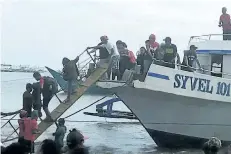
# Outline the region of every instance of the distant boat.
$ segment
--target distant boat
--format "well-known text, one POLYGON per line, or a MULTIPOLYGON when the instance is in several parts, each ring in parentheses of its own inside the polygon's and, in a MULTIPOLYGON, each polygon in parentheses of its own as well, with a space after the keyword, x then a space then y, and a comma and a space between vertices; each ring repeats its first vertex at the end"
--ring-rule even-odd
POLYGON ((1 64, 1 72, 12 72, 12 65, 8 64, 1 64))
POLYGON ((18 72, 31 73, 37 71, 41 73, 43 73, 46 71, 41 68, 34 69, 29 67, 30 66, 24 66, 20 65, 18 66, 14 66, 10 64, 1 64, 1 72, 18 72))

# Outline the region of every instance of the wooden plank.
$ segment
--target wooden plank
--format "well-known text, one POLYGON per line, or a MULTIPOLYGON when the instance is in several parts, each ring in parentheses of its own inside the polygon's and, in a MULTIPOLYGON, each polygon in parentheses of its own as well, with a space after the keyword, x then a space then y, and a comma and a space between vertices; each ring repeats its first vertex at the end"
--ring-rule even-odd
MULTIPOLYGON (((51 113, 52 118, 56 120, 68 109, 78 100, 91 85, 98 81, 103 74, 107 71, 108 66, 107 62, 106 64, 96 69, 86 80, 83 84, 84 86, 81 86, 81 85, 75 90, 78 92, 72 95, 71 96, 70 101, 67 103, 60 103, 51 113), (85 86, 86 84, 88 86, 85 86)), ((41 121, 38 126, 38 130, 39 129, 41 133, 36 135, 36 140, 45 130, 50 127, 54 122, 49 122, 41 121)))

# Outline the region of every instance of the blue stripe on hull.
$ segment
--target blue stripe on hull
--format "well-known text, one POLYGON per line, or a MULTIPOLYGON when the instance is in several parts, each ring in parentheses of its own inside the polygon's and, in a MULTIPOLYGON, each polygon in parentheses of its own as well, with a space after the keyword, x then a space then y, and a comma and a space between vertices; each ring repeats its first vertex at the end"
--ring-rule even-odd
POLYGON ((160 74, 151 72, 147 72, 149 73, 146 75, 153 77, 162 79, 169 80, 169 77, 165 75, 160 74))

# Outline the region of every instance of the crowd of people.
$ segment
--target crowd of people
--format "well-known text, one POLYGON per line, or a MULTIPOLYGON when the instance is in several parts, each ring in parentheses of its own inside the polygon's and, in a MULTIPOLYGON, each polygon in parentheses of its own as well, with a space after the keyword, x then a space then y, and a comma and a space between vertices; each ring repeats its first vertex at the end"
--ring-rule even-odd
POLYGON ((65 125, 65 120, 62 118, 59 119, 57 124, 55 121, 55 123, 57 127, 56 131, 52 134, 55 137, 54 140, 49 139, 45 139, 37 150, 36 152, 35 149, 35 145, 34 141, 35 141, 36 134, 39 134, 40 132, 38 128, 38 112, 39 111, 35 110, 32 111, 30 117, 27 112, 28 111, 22 110, 21 110, 19 115, 20 119, 18 120, 19 128, 19 135, 18 142, 12 144, 7 147, 3 147, 3 145, 1 145, 1 153, 4 154, 24 154, 31 153, 52 154, 59 154, 63 153, 70 154, 88 154, 88 149, 83 145, 85 138, 77 129, 72 129, 67 136, 66 140, 66 144, 64 144, 64 138, 67 131, 67 129, 65 125))
MULTIPOLYGON (((26 90, 23 94, 23 108, 20 112, 20 119, 18 120, 19 128, 19 136, 18 143, 14 143, 7 147, 2 149, 1 153, 8 154, 34 153, 34 147, 35 135, 39 133, 37 120, 42 117, 41 107, 43 109, 46 115, 45 121, 51 121, 56 123, 57 128, 53 136, 55 136, 55 140, 44 139, 38 152, 45 154, 52 153, 57 154, 66 152, 72 154, 88 153, 86 149, 83 145, 84 139, 83 135, 76 129, 71 130, 67 136, 67 147, 64 147, 64 137, 67 130, 64 119, 60 118, 57 124, 54 119, 52 119, 51 114, 48 108, 49 103, 54 95, 58 92, 58 86, 55 80, 51 77, 43 76, 39 72, 35 72, 33 76, 37 82, 33 83, 26 83, 26 90)), ((99 50, 99 59, 98 66, 102 65, 105 63, 109 63, 110 65, 103 79, 122 80, 125 70, 134 70, 136 65, 140 65, 140 74, 145 78, 151 64, 153 63, 171 68, 175 68, 176 64, 180 64, 183 71, 194 71, 195 65, 201 68, 200 64, 197 58, 196 51, 197 47, 195 45, 191 45, 189 50, 185 50, 182 64, 179 56, 176 45, 172 43, 172 39, 169 37, 164 38, 164 43, 159 44, 156 40, 155 34, 151 34, 137 53, 137 59, 131 50, 129 50, 127 44, 121 40, 116 41, 116 45, 111 44, 107 36, 100 36, 100 43, 96 46, 86 48, 91 49, 90 53, 93 53, 99 50)), ((62 61, 63 67, 63 79, 67 81, 68 85, 68 92, 67 97, 64 103, 69 102, 72 91, 72 85, 77 79, 79 72, 76 64, 79 60, 78 56, 73 60, 64 57, 62 61)), ((223 40, 231 40, 231 23, 230 16, 227 12, 227 8, 223 7, 218 26, 223 28, 223 40)), ((216 138, 213 138, 204 144, 203 149, 205 153, 217 153, 221 145, 220 141, 216 138)))
POLYGON ((136 65, 140 65, 140 69, 139 74, 141 74, 144 79, 148 70, 153 61, 156 65, 161 65, 166 67, 175 68, 175 63, 183 65, 181 69, 187 71, 193 71, 192 67, 194 67, 195 62, 200 67, 199 62, 197 58, 196 51, 197 47, 193 45, 190 46, 190 50, 185 51, 184 56, 183 62, 181 63, 179 55, 177 51, 177 46, 172 43, 172 39, 169 37, 164 38, 164 43, 160 44, 156 41, 156 36, 153 34, 151 34, 148 40, 145 41, 145 46, 142 46, 137 53, 137 59, 133 52, 129 50, 126 43, 120 40, 116 41, 116 46, 109 42, 108 36, 101 36, 100 38, 101 42, 96 46, 92 47, 88 47, 88 49, 92 49, 90 53, 96 52, 96 50, 99 50, 99 60, 98 64, 99 66, 105 63, 109 63, 109 69, 105 75, 104 79, 109 80, 115 80, 117 76, 117 80, 121 80, 126 69, 127 70, 134 70, 136 65), (111 77, 112 74, 112 79, 111 77))
POLYGON ((31 117, 31 114, 33 109, 38 111, 38 117, 42 118, 42 114, 41 109, 43 108, 44 111, 46 115, 45 121, 53 121, 50 112, 48 108, 49 103, 54 95, 58 92, 58 85, 56 81, 52 78, 47 76, 43 76, 38 72, 34 72, 33 76, 36 81, 33 84, 29 83, 26 84, 26 90, 23 94, 23 108, 21 108, 27 112, 27 117, 31 117))

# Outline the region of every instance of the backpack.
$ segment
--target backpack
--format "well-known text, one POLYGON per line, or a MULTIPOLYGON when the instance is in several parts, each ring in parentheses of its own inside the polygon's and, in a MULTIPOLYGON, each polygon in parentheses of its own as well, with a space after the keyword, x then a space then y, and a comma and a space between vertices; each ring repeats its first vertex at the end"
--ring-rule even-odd
POLYGON ((49 85, 52 85, 52 94, 56 94, 58 91, 58 84, 56 80, 55 79, 48 76, 46 76, 45 75, 44 80, 46 80, 49 85))

